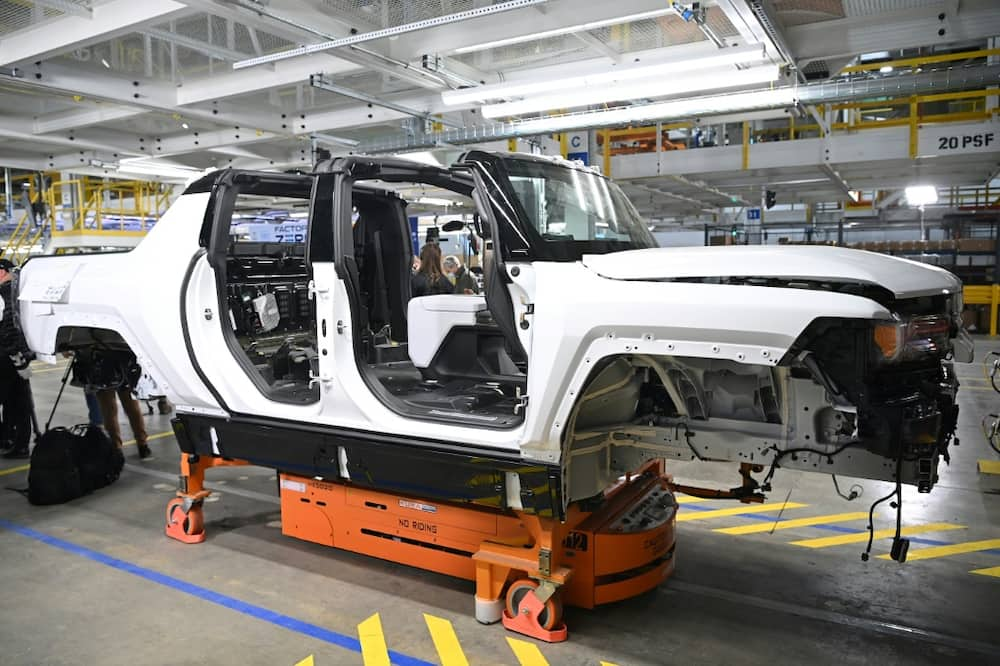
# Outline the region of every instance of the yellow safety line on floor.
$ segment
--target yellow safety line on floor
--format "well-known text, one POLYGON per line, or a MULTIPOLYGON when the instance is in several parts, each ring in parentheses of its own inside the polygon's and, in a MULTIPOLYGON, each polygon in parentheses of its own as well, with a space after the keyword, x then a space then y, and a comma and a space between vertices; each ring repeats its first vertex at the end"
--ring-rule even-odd
POLYGON ((383 632, 379 614, 376 613, 358 625, 358 634, 361 647, 364 666, 391 666, 388 651, 383 632))
POLYGON ((753 513, 768 512, 776 512, 788 509, 803 508, 810 505, 791 502, 783 502, 781 503, 769 503, 731 508, 714 510, 692 512, 688 513, 678 513, 676 520, 679 522, 685 521, 702 520, 753 513))
POLYGON ((507 641, 519 662, 520 666, 549 666, 548 662, 541 653, 539 649, 535 644, 513 638, 507 637, 507 641))
POLYGON ((446 619, 424 613, 423 615, 434 644, 441 662, 441 666, 470 666, 466 658, 456 635, 451 622, 446 619))
MULTIPOLYGON (((906 561, 913 561, 936 558, 995 549, 1000 549, 1000 539, 989 539, 939 546, 935 546, 909 550, 906 561)), ((877 556, 881 559, 891 559, 888 554, 877 556)))
POLYGON ((296 663, 295 666, 315 666, 314 655, 310 655, 300 661, 296 663))
POLYGON ((768 532, 779 530, 796 528, 867 519, 868 512, 854 512, 787 520, 781 520, 780 522, 755 524, 724 528, 717 528, 713 531, 733 535, 742 535, 768 532))
MULTIPOLYGON (((0 476, 9 475, 28 470, 30 467, 29 463, 5 469, 0 469, 0 476)), ((163 438, 174 434, 172 430, 170 431, 166 431, 147 436, 147 441, 163 438)), ((123 446, 135 445, 136 440, 133 439, 123 442, 123 446)))
MULTIPOLYGON (((789 544, 811 548, 821 548, 849 544, 867 542, 869 535, 868 530, 844 535, 802 540, 790 542, 789 544)), ((930 523, 930 524, 902 527, 901 534, 905 536, 932 532, 959 529, 965 529, 965 526, 945 523, 930 523)), ((895 528, 875 530, 874 539, 888 538, 895 535, 895 528)))
POLYGON ((618 665, 611 662, 604 661, 600 661, 600 666, 618 666, 618 665))
POLYGON ((711 500, 706 498, 691 496, 683 495, 674 496, 678 504, 689 504, 706 502, 711 500))
POLYGON ((979 473, 988 474, 996 474, 1000 475, 1000 460, 979 460, 977 465, 979 473))
POLYGON ((974 570, 973 569, 970 573, 1000 578, 1000 566, 987 568, 974 570))

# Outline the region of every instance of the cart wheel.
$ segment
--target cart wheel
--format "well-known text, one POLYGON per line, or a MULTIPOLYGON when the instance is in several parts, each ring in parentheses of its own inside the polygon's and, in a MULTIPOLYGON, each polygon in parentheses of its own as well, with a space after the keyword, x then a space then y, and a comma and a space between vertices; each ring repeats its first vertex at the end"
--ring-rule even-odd
MULTIPOLYGON (((510 585, 506 597, 506 605, 507 613, 512 617, 517 617, 520 611, 520 607, 527 594, 537 589, 539 585, 535 580, 523 579, 514 582, 510 585)), ((547 599, 537 621, 543 630, 550 631, 561 624, 563 609, 561 600, 558 593, 547 599)))
POLYGON ((185 515, 183 511, 183 500, 177 498, 168 502, 167 513, 167 521, 168 525, 173 525, 178 523, 182 523, 183 532, 188 535, 192 536, 200 534, 204 531, 203 511, 201 506, 194 506, 185 515))

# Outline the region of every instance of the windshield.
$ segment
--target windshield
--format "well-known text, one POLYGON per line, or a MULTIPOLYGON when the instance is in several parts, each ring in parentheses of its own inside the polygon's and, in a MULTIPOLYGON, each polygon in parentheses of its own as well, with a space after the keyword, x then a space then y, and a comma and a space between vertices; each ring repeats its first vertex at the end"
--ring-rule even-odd
POLYGON ((623 250, 656 247, 657 243, 641 217, 617 185, 605 178, 587 171, 563 165, 527 159, 507 158, 503 160, 511 187, 524 213, 526 220, 546 244, 561 244, 567 246, 552 254, 564 256, 588 253, 604 253, 623 250))

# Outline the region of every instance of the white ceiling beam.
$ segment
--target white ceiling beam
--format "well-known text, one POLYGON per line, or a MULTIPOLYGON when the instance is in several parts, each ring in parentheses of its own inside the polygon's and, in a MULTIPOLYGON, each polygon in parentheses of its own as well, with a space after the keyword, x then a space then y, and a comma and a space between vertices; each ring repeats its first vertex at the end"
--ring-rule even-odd
POLYGON ((234 112, 222 104, 211 110, 190 108, 178 110, 178 88, 168 82, 152 81, 141 79, 125 79, 111 75, 101 75, 91 71, 85 71, 57 62, 46 62, 37 67, 31 66, 24 73, 23 78, 5 78, 8 85, 81 96, 85 99, 101 100, 172 115, 179 112, 186 118, 205 121, 220 125, 227 125, 281 132, 281 120, 272 114, 264 114, 247 111, 234 112))
POLYGON ((69 15, 48 21, 5 35, 0 42, 0 66, 29 61, 41 60, 79 48, 94 41, 110 39, 133 31, 152 22, 163 21, 191 11, 185 4, 171 0, 111 0, 93 7, 91 18, 75 15, 69 15))
POLYGON ((308 81, 311 74, 321 72, 332 75, 350 72, 361 69, 358 65, 324 54, 318 54, 274 63, 273 69, 262 67, 235 71, 224 74, 188 81, 177 88, 176 101, 178 105, 183 106, 277 88, 281 88, 308 81))
POLYGON ((1000 34, 1000 15, 995 0, 963 0, 960 5, 953 2, 943 2, 918 8, 788 27, 785 32, 794 57, 800 62, 837 57, 845 57, 864 53, 916 47, 930 47, 968 40, 981 40, 1000 34), (937 18, 942 13, 946 16, 943 22, 937 18), (939 30, 945 30, 943 35, 938 34, 939 30))
POLYGON ((144 114, 147 110, 138 108, 105 104, 90 105, 85 103, 83 108, 57 112, 34 118, 34 132, 40 134, 70 130, 101 123, 124 119, 144 114))
POLYGON ((111 153, 117 152, 127 155, 138 156, 144 154, 136 149, 123 148, 121 143, 109 143, 97 137, 91 136, 78 136, 74 133, 71 137, 34 133, 33 120, 5 117, 0 127, 0 138, 6 138, 19 141, 25 141, 38 146, 40 150, 44 150, 43 146, 49 146, 65 148, 72 148, 76 150, 98 150, 111 153))

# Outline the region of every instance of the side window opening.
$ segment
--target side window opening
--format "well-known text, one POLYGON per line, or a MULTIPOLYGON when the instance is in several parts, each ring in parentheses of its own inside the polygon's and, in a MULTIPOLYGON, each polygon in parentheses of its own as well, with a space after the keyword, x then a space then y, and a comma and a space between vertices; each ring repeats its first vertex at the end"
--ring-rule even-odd
POLYGON ((482 427, 510 428, 523 421, 523 410, 519 406, 526 387, 526 358, 514 352, 494 320, 483 292, 482 275, 484 241, 476 232, 474 202, 468 194, 419 183, 355 181, 352 193, 353 264, 357 267, 355 294, 361 329, 354 338, 360 367, 376 393, 390 408, 414 418, 433 419, 482 427), (418 221, 416 239, 410 223, 415 217, 418 221))
POLYGON ((228 195, 233 205, 219 221, 216 243, 223 243, 224 253, 225 279, 220 286, 220 297, 228 320, 222 323, 231 348, 255 384, 272 400, 297 404, 310 403, 319 400, 319 386, 310 386, 310 373, 317 370, 315 307, 308 290, 311 273, 306 258, 310 210, 311 178, 240 175, 228 195))

